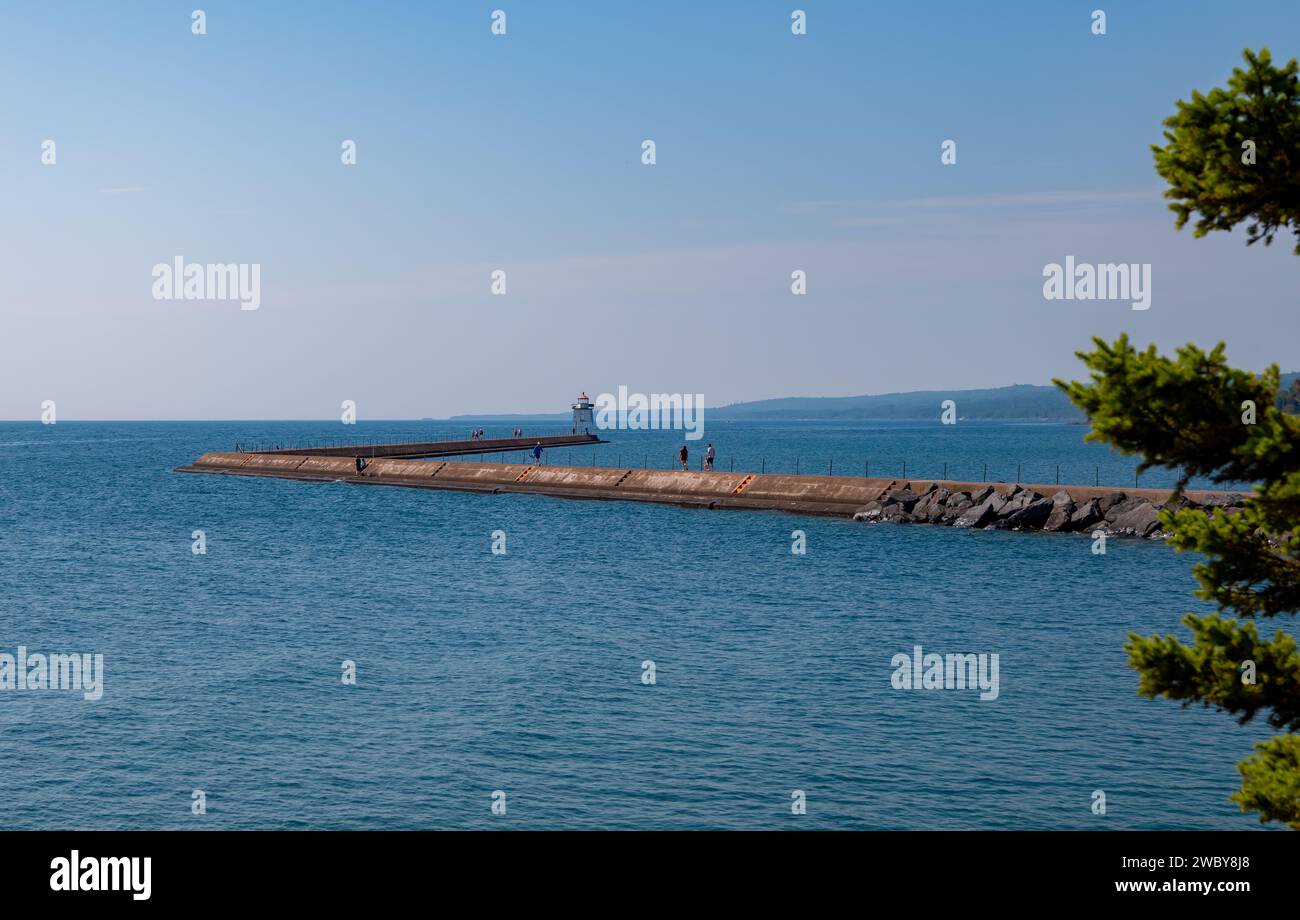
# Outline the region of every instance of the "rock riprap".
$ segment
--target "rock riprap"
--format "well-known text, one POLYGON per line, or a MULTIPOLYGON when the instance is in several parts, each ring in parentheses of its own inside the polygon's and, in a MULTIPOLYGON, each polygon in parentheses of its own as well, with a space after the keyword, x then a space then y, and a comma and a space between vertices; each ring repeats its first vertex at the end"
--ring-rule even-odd
POLYGON ((1159 511, 1166 509, 1203 508, 1208 512, 1217 507, 1232 514, 1242 507, 1246 497, 1238 493, 1228 493, 1200 505, 1185 496, 1162 502, 1118 490, 1075 502, 1067 491, 1061 490, 1051 495, 1043 495, 1031 488, 1016 486, 1004 493, 987 486, 974 491, 955 491, 932 483, 928 488, 918 494, 910 485, 890 491, 877 500, 870 502, 854 515, 856 521, 870 522, 943 524, 962 529, 1000 529, 1024 531, 1105 533, 1113 535, 1164 539, 1167 535, 1159 529, 1159 511))

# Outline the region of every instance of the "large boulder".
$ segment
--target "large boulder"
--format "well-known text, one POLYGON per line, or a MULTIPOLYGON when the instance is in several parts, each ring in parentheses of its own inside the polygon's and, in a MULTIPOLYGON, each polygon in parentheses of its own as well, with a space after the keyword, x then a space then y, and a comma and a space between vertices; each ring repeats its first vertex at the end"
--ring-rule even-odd
POLYGON ((1157 528, 1159 523, 1159 512, 1154 504, 1144 501, 1120 515, 1111 522, 1111 530, 1115 533, 1124 535, 1147 536, 1157 528))
POLYGON ((982 503, 988 505, 993 509, 994 513, 1000 515, 1008 503, 1008 498, 995 492, 982 503))
POLYGON ((977 506, 982 504, 995 494, 995 490, 990 486, 985 486, 971 495, 970 499, 973 505, 977 506))
POLYGON ((1191 508, 1201 508, 1199 504, 1191 500, 1184 495, 1180 495, 1166 501, 1158 507, 1162 510, 1167 510, 1175 512, 1191 508))
POLYGON ((1099 506, 1099 500, 1094 498, 1080 504, 1070 516, 1068 530, 1073 531, 1089 530, 1105 520, 1099 506))
POLYGON ((1043 497, 1034 491, 1017 487, 1006 502, 999 510, 999 516, 1007 518, 1027 508, 1032 504, 1043 497))
POLYGON ((936 504, 935 498, 935 494, 932 492, 925 495, 913 508, 911 512, 918 521, 928 521, 931 511, 936 507, 943 509, 942 503, 936 504))
POLYGON ((1074 503, 1066 492, 1059 492, 1051 498, 1052 505, 1050 513, 1041 528, 1046 532, 1058 532, 1070 529, 1070 522, 1075 509, 1074 503), (1062 501, 1059 496, 1065 496, 1062 501))
POLYGON ((973 506, 965 511, 954 521, 953 526, 957 528, 982 528, 994 522, 997 518, 997 508, 1001 507, 1001 503, 995 506, 995 500, 999 497, 993 496, 982 504, 973 506))
POLYGON ((932 523, 940 521, 947 510, 946 503, 951 494, 950 490, 941 487, 931 490, 912 510, 913 515, 932 523))
POLYGON ((897 504, 902 506, 903 510, 910 512, 916 504, 920 501, 920 497, 909 488, 905 488, 892 491, 885 497, 884 501, 888 504, 897 504))
POLYGON ((1013 517, 1041 497, 1030 490, 1026 490, 1016 486, 1010 494, 1006 496, 1002 505, 998 510, 998 520, 994 522, 994 528, 999 529, 1010 528, 1017 525, 1010 523, 1012 517, 1013 517))
POLYGON ((1028 503, 1026 498, 1021 495, 1017 495, 1012 497, 1004 499, 998 509, 999 516, 1005 518, 1015 513, 1023 508, 1028 503))
POLYGON ((854 514, 854 521, 874 522, 879 520, 881 513, 882 503, 874 500, 869 502, 861 509, 854 514))
POLYGON ((1107 494, 1098 499, 1098 510, 1104 518, 1114 505, 1128 498, 1127 494, 1121 491, 1107 494))
POLYGON ((958 519, 967 511, 976 506, 964 493, 960 493, 961 497, 954 496, 945 506, 940 520, 944 523, 953 523, 958 519))
POLYGON ((915 516, 910 513, 902 503, 896 502, 889 502, 882 508, 879 520, 894 523, 912 523, 916 521, 915 516))
POLYGON ((1009 528, 1022 529, 1038 529, 1042 528, 1056 507, 1050 498, 1040 498, 1030 502, 1010 515, 1002 519, 1001 524, 1009 528))
POLYGON ((1147 499, 1139 497, 1126 497, 1111 505, 1104 513, 1105 520, 1112 524, 1129 512, 1145 504, 1151 504, 1147 499))

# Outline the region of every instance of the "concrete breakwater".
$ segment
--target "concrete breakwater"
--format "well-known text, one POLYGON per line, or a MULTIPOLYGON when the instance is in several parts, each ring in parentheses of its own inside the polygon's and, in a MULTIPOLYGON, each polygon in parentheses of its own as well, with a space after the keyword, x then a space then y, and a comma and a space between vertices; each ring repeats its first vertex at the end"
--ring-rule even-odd
MULTIPOLYGON (((967 483, 955 481, 743 473, 670 471, 628 468, 572 467, 389 458, 372 459, 358 472, 354 458, 293 453, 212 452, 177 471, 188 472, 497 493, 530 493, 569 498, 644 501, 717 509, 772 510, 843 517, 872 522, 949 524, 954 527, 1060 531, 1107 529, 1110 533, 1150 536, 1156 533, 1158 510, 1171 500, 1171 490, 1149 489, 1117 490, 1097 487, 967 483)), ((1180 503, 1235 508, 1243 501, 1240 495, 1215 492, 1186 492, 1180 503)))

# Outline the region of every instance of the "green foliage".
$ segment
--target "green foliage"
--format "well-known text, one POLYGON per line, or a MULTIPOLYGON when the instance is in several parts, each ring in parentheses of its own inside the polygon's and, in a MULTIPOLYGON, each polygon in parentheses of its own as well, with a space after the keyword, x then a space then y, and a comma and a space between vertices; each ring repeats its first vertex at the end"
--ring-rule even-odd
MULTIPOLYGON (((1092 373, 1090 382, 1054 381, 1091 420, 1089 438, 1142 457, 1140 469, 1161 466, 1179 469, 1178 494, 1194 475, 1219 483, 1254 482, 1253 494, 1240 512, 1162 509, 1160 521, 1176 550, 1200 553, 1206 560, 1194 565, 1198 596, 1244 619, 1187 614, 1182 621, 1193 634, 1190 646, 1172 635, 1143 637, 1131 632, 1126 644, 1130 665, 1139 672, 1139 694, 1201 704, 1233 715, 1243 724, 1262 714, 1271 727, 1290 733, 1256 745, 1256 754, 1239 764, 1243 788, 1232 797, 1244 811, 1300 829, 1300 656, 1294 637, 1279 629, 1270 640, 1261 639, 1253 619, 1300 612, 1300 412, 1300 377, 1284 391, 1276 365, 1259 376, 1227 366, 1223 342, 1207 353, 1189 343, 1170 358, 1158 354, 1154 346, 1138 352, 1123 335, 1114 344, 1094 338, 1095 351, 1078 354, 1092 373)), ((1195 237, 1249 220, 1247 244, 1263 239, 1268 246, 1279 229, 1289 228, 1300 240, 1300 97, 1297 60, 1276 69, 1267 50, 1245 50, 1246 69, 1235 68, 1227 87, 1177 103, 1177 113, 1165 121, 1167 146, 1154 148, 1157 171, 1165 178, 1179 230, 1196 214, 1195 237), (1247 140, 1254 143, 1255 163, 1243 156, 1247 140)))
MULTIPOLYGON (((1144 637, 1131 633, 1126 646, 1131 666, 1140 674, 1138 693, 1216 708, 1246 723, 1261 713, 1272 728, 1300 732, 1300 652, 1293 637, 1279 629, 1271 639, 1261 639, 1251 619, 1300 611, 1300 462, 1300 418, 1284 413, 1275 403, 1280 375, 1274 365, 1259 376, 1227 366, 1222 342, 1208 353, 1190 344, 1178 349, 1173 359, 1158 354, 1153 346, 1138 352, 1123 335, 1114 344, 1095 338, 1096 350, 1078 355, 1092 372, 1090 382, 1055 382, 1091 419, 1089 438, 1142 457, 1141 467, 1166 466, 1180 470, 1179 492, 1193 475, 1219 482, 1248 481, 1258 483, 1241 513, 1168 508, 1161 512, 1161 523, 1175 549, 1200 553, 1206 558, 1192 568, 1201 588, 1195 594, 1245 619, 1187 614, 1183 621, 1193 636, 1190 646, 1172 635, 1144 637), (1245 663, 1253 662, 1254 684, 1246 681, 1245 663), (1248 404, 1254 403, 1254 423, 1248 423, 1248 404)), ((1283 821, 1300 828, 1300 740, 1289 734, 1258 746, 1256 755, 1239 765, 1244 785, 1234 800, 1266 821, 1283 821)))
MULTIPOLYGON (((1166 146, 1153 145, 1157 170, 1170 186, 1165 193, 1180 229, 1195 215, 1194 236, 1202 237, 1212 230, 1228 230, 1247 220, 1248 245, 1261 239, 1269 246, 1279 230, 1289 228, 1300 238, 1300 91, 1295 58, 1282 68, 1274 67, 1268 50, 1244 50, 1247 67, 1234 69, 1226 88, 1213 88, 1207 95, 1194 90, 1191 101, 1178 100, 1176 113, 1164 121, 1166 146), (1243 162, 1243 146, 1248 140, 1255 144, 1255 163, 1243 162)), ((1300 256, 1300 242, 1294 252, 1300 256)))
POLYGON ((1255 745, 1257 754, 1237 765, 1243 777, 1243 789, 1231 797, 1245 810, 1259 812, 1261 823, 1269 821, 1286 822, 1292 829, 1300 830, 1300 735, 1280 736, 1255 745))
POLYGON ((1152 698, 1163 696, 1189 705, 1199 702, 1236 715, 1240 724, 1248 723, 1258 713, 1264 712, 1271 727, 1291 731, 1300 730, 1300 660, 1295 639, 1279 629, 1272 640, 1260 641, 1254 622, 1228 619, 1215 614, 1201 617, 1189 613, 1182 621, 1193 633, 1194 643, 1186 646, 1173 636, 1153 636, 1147 639, 1131 634, 1128 648, 1131 665, 1140 673, 1139 694, 1152 698), (1254 683, 1243 681, 1243 662, 1255 662, 1254 683))
POLYGON ((1180 487, 1194 474, 1222 482, 1266 480, 1295 465, 1296 422, 1273 409, 1279 374, 1275 365, 1259 376, 1227 366, 1222 343, 1208 353, 1190 344, 1178 349, 1174 361, 1157 354, 1154 345, 1139 353, 1124 334, 1113 345, 1095 337, 1096 352, 1078 354, 1092 372, 1092 383, 1054 381, 1089 417, 1093 427, 1087 439, 1114 445, 1125 453, 1142 455, 1141 471, 1158 465, 1183 469, 1180 487), (1243 403, 1250 402, 1256 406, 1257 425, 1242 425, 1243 403))

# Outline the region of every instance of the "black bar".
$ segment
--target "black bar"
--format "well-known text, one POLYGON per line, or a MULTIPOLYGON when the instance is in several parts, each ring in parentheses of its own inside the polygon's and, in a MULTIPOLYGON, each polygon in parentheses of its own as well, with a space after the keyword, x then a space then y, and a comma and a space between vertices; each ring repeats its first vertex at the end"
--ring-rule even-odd
MULTIPOLYGON (((768 884, 762 879, 842 880, 862 906, 904 905, 907 917, 1001 915, 1007 906, 1033 907, 1037 917, 1063 913, 1052 906, 1121 905, 1180 917, 1190 905, 1219 916, 1261 916, 1240 911, 1275 904, 1293 910, 1295 864, 1300 854, 1300 834, 1250 831, 845 831, 793 834, 707 832, 720 818, 703 812, 690 821, 698 830, 684 833, 599 833, 599 815, 588 814, 574 824, 593 825, 596 832, 488 833, 531 824, 516 808, 493 817, 485 794, 477 830, 453 835, 431 831, 200 831, 166 831, 7 832, 0 836, 0 871, 6 908, 36 903, 70 907, 203 904, 206 914, 218 907, 271 904, 325 907, 336 917, 340 907, 364 906, 369 917, 380 904, 428 904, 474 890, 471 881, 484 866, 509 865, 509 883, 491 895, 494 905, 516 898, 537 903, 591 902, 619 895, 628 900, 666 876, 696 892, 691 898, 770 903, 771 898, 821 897, 805 886, 768 884), (74 850, 88 881, 97 881, 101 858, 134 858, 130 871, 118 869, 119 891, 53 890, 70 877, 58 860, 72 861, 74 850), (1250 890, 1161 890, 1179 884, 1248 886, 1250 890), (144 895, 144 858, 148 858, 148 899, 144 895), (971 911, 953 911, 952 904, 970 902, 971 911), (582 866, 574 876, 556 868, 582 866)), ((817 807, 835 807, 812 799, 807 815, 792 815, 788 807, 775 802, 769 829, 814 828, 817 807)), ((680 809, 664 809, 657 823, 686 821, 680 809)), ((1085 812, 1079 823, 1103 826, 1107 818, 1085 812)))

